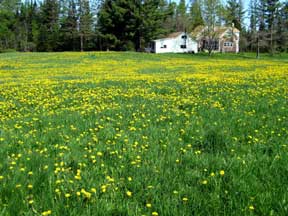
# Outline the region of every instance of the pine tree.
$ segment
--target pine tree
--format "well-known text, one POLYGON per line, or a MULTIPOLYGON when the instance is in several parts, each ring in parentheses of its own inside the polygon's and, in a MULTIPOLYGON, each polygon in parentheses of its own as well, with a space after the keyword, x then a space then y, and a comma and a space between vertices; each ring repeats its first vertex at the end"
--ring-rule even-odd
POLYGON ((276 37, 275 36, 276 47, 277 51, 282 52, 288 52, 288 3, 286 2, 285 4, 284 2, 278 11, 276 18, 277 16, 276 27, 275 25, 276 37))
POLYGON ((169 33, 177 31, 176 30, 176 26, 177 8, 177 4, 174 2, 165 2, 166 6, 163 10, 164 14, 165 12, 165 17, 162 25, 165 32, 165 33, 169 33))
POLYGON ((272 56, 273 56, 275 47, 274 38, 276 31, 275 33, 275 28, 276 16, 278 12, 280 5, 280 4, 279 0, 266 0, 265 9, 265 16, 267 25, 267 29, 269 37, 268 36, 269 46, 269 51, 272 56))
POLYGON ((89 41, 93 33, 92 30, 92 26, 93 22, 91 13, 90 12, 90 5, 88 0, 78 0, 78 4, 79 30, 80 46, 80 50, 84 52, 84 48, 88 48, 89 41))
POLYGON ((185 31, 187 27, 188 21, 187 11, 186 2, 185 0, 180 0, 180 1, 177 7, 176 14, 176 31, 185 31))
POLYGON ((105 49, 122 50, 142 50, 145 45, 163 32, 163 22, 166 17, 166 12, 162 10, 164 6, 164 1, 156 0, 136 0, 138 1, 130 0, 106 0, 102 5, 98 17, 98 34, 101 39, 101 47, 105 49))
POLYGON ((226 11, 226 15, 225 20, 226 18, 226 25, 231 26, 232 26, 232 24, 238 29, 241 31, 242 31, 242 25, 244 13, 245 13, 243 9, 243 4, 241 0, 228 0, 227 2, 226 11))
POLYGON ((38 43, 37 49, 40 51, 52 51, 57 50, 58 46, 59 28, 59 8, 58 1, 56 0, 44 0, 44 1, 40 8, 40 23, 38 43))
POLYGON ((17 41, 17 34, 15 30, 17 27, 17 19, 16 17, 18 13, 19 15, 19 9, 21 5, 21 4, 20 0, 3 0, 1 1, 0 2, 0 50, 11 49, 17 49, 18 44, 17 41))
POLYGON ((190 8, 189 21, 189 31, 191 31, 197 27, 197 26, 204 25, 204 21, 201 13, 201 9, 200 5, 199 0, 194 0, 190 8))
POLYGON ((61 50, 74 50, 72 51, 79 50, 79 48, 77 46, 78 43, 77 43, 76 39, 78 38, 77 21, 77 13, 76 4, 74 0, 70 0, 68 3, 67 10, 66 14, 63 16, 61 23, 60 34, 60 38, 61 50))

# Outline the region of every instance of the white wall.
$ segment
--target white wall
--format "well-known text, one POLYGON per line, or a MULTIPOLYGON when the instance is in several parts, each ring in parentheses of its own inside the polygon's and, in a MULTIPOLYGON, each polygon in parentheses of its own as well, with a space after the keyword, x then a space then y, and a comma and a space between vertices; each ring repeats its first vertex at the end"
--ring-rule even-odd
POLYGON ((236 44, 236 53, 240 52, 239 51, 239 44, 240 38, 240 34, 238 31, 236 34, 237 39, 236 44))
POLYGON ((183 33, 182 34, 175 38, 167 38, 156 40, 155 41, 155 53, 179 53, 192 52, 197 53, 198 51, 197 46, 197 42, 193 40, 187 35, 186 46, 186 48, 181 48, 181 45, 185 45, 185 41, 186 40, 182 39, 182 35, 186 35, 183 33), (160 48, 165 45, 166 45, 166 48, 160 48))

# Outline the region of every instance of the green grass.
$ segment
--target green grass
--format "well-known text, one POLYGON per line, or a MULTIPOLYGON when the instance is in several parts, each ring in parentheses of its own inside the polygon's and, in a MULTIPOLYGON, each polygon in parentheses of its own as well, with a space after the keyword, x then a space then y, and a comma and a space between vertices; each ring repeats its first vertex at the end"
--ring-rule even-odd
POLYGON ((7 53, 0 56, 0 215, 39 215, 51 210, 52 215, 148 215, 156 214, 167 215, 288 215, 288 134, 287 105, 288 63, 286 58, 266 56, 256 61, 252 54, 215 54, 211 58, 204 54, 196 55, 173 54, 157 55, 152 54, 103 52, 104 53, 7 53), (126 195, 128 191, 132 192, 131 196, 126 195))

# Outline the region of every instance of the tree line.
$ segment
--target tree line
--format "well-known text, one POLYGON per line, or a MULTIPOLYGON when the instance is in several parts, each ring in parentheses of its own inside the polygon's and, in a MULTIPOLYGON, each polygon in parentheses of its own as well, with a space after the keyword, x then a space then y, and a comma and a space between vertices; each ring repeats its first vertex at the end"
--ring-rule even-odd
POLYGON ((21 51, 85 51, 96 50, 143 51, 152 40, 166 35, 172 32, 183 31, 192 32, 198 25, 213 26, 234 26, 241 31, 240 47, 242 51, 266 51, 271 53, 288 51, 288 3, 277 0, 250 0, 249 10, 244 10, 242 0, 228 0, 225 5, 219 0, 193 0, 189 1, 181 0, 177 3, 166 0, 44 0, 40 1, 32 0, 0 0, 0 50, 4 51, 9 49, 21 51), (246 24, 248 19, 250 24, 246 24))

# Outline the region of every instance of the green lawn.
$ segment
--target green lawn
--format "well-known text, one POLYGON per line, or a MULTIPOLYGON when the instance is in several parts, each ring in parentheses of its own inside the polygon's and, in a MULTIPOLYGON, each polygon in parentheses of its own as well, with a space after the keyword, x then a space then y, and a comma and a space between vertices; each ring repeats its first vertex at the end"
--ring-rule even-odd
POLYGON ((210 57, 204 54, 195 55, 173 54, 160 55, 138 53, 94 52, 80 53, 67 52, 63 53, 0 53, 0 215, 134 215, 288 215, 288 103, 288 55, 270 57, 264 54, 258 61, 253 54, 216 54, 210 57))

